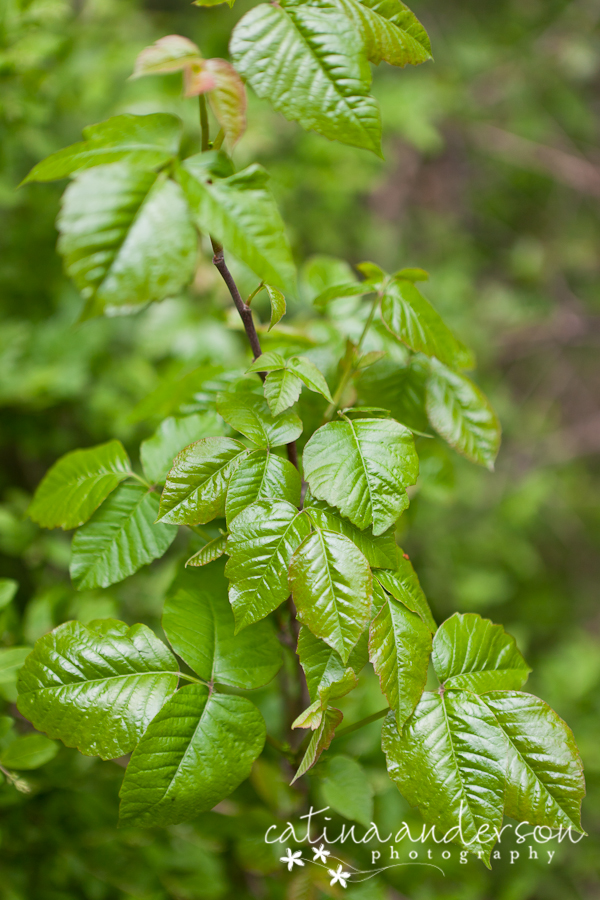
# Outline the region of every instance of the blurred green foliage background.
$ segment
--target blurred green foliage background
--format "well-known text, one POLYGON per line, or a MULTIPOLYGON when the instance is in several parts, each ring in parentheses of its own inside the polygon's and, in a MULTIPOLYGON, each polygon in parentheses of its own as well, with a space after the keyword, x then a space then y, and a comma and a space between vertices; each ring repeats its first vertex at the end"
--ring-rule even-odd
MULTIPOLYGON (((560 845, 553 862, 502 859, 489 874, 478 862, 444 864, 446 876, 419 867, 397 868, 344 894, 359 900, 556 900, 594 899, 600 895, 597 861, 600 818, 600 465, 600 7, 595 0, 420 0, 413 7, 430 32, 436 62, 412 71, 376 70, 374 91, 383 108, 385 161, 303 132, 251 97, 248 133, 235 152, 236 165, 258 160, 269 169, 302 273, 303 294, 290 308, 302 320, 323 254, 357 262, 369 257, 387 269, 416 264, 432 272, 425 292, 478 355, 482 382, 504 422, 504 441, 495 474, 474 468, 437 442, 428 442, 417 491, 404 521, 403 547, 409 552, 438 620, 458 611, 477 611, 513 632, 534 671, 528 684, 571 724, 584 759, 588 785, 583 822, 590 836, 576 846, 560 845)), ((36 161, 80 137, 81 127, 119 112, 171 111, 185 120, 190 148, 198 142, 196 104, 182 100, 179 75, 128 82, 136 52, 165 33, 182 33, 196 41, 206 56, 226 56, 230 28, 251 3, 200 10, 178 0, 1 0, 0 25, 0 576, 18 580, 18 596, 0 612, 0 645, 29 644, 63 620, 113 616, 158 627, 162 598, 183 550, 176 544, 165 560, 107 591, 77 594, 68 582, 69 535, 41 531, 23 516, 31 494, 51 462, 68 450, 120 437, 132 452, 157 424, 144 397, 170 397, 170 384, 200 365, 245 358, 245 347, 207 254, 190 292, 129 318, 96 320, 76 327, 81 300, 60 269, 54 226, 62 185, 16 186, 36 161)), ((117 795, 123 768, 62 748, 51 762, 27 776, 28 793, 0 785, 0 900, 176 900, 342 896, 336 889, 291 879, 261 838, 268 824, 291 816, 303 797, 287 788, 278 760, 265 757, 249 782, 219 809, 189 825, 160 830, 116 829, 117 795)), ((339 751, 360 758, 369 776, 377 822, 418 821, 383 773, 377 723, 340 742, 339 751)), ((377 686, 366 677, 364 687, 341 702, 348 724, 380 708, 377 686)), ((258 701, 274 732, 281 717, 275 688, 264 690, 258 701)), ((0 683, 6 712, 13 710, 14 687, 0 683)))

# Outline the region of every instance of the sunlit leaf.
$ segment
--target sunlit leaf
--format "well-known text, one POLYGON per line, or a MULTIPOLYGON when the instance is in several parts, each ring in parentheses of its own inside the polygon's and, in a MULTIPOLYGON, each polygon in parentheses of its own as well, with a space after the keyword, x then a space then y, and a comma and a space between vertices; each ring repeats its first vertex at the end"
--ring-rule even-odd
POLYGON ((223 392, 217 396, 217 409, 219 413, 231 427, 243 434, 259 447, 268 448, 286 444, 297 439, 302 432, 302 422, 294 412, 288 411, 276 416, 272 414, 266 401, 258 395, 247 392, 223 392))
POLYGON ((228 524, 244 509, 259 500, 274 499, 287 501, 296 507, 300 504, 301 482, 298 470, 288 461, 267 450, 256 450, 247 456, 238 467, 231 478, 227 494, 226 507, 226 516, 228 524))
POLYGON ((186 447, 204 437, 223 435, 223 424, 214 413, 203 413, 178 418, 170 417, 163 421, 153 436, 143 442, 140 447, 140 456, 145 475, 154 484, 163 484, 173 464, 174 458, 186 447))

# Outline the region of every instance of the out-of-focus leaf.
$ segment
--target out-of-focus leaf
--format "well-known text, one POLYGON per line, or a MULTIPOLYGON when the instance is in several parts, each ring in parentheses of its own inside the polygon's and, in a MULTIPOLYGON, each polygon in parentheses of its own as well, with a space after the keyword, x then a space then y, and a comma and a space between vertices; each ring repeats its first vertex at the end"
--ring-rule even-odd
POLYGON ((399 731, 416 708, 425 687, 432 644, 431 633, 421 618, 391 596, 386 596, 386 600, 370 627, 369 656, 380 682, 381 689, 395 714, 399 731))
POLYGON ((493 470, 501 439, 501 427, 496 415, 488 399, 476 385, 467 378, 452 371, 435 360, 431 360, 432 371, 427 383, 426 404, 428 417, 432 426, 451 446, 468 459, 493 470))
POLYGON ((181 188, 163 174, 142 171, 125 162, 82 172, 66 189, 58 222, 59 236, 58 249, 64 259, 65 267, 86 300, 84 316, 127 313, 136 307, 177 294, 193 277, 197 254, 197 239, 181 188))
POLYGON ((345 417, 342 421, 329 423, 316 431, 306 445, 303 454, 304 474, 314 495, 334 506, 360 528, 372 525, 374 535, 380 535, 392 525, 410 503, 405 488, 417 481, 418 461, 411 432, 394 420, 366 418, 355 421, 345 417))
POLYGON ((17 704, 20 712, 40 730, 87 755, 97 755, 105 759, 117 758, 131 751, 166 699, 176 687, 178 674, 176 660, 166 646, 144 625, 127 626, 113 619, 86 627, 76 622, 65 623, 39 640, 20 673, 18 682, 19 696, 17 704))
POLYGON ((269 328, 269 332, 282 318, 286 312, 286 302, 283 293, 275 287, 269 284, 264 284, 264 285, 269 297, 271 309, 271 314, 269 328))
POLYGON ((360 371, 355 383, 360 403, 364 405, 374 405, 384 397, 386 405, 390 410, 392 417, 407 427, 422 432, 428 432, 429 426, 425 403, 426 399, 426 385, 430 372, 428 360, 422 355, 412 355, 404 364, 392 359, 384 359, 375 367, 366 371, 360 371))
POLYGON ((412 611, 419 615, 432 633, 436 632, 437 626, 434 620, 425 595, 410 560, 406 559, 401 549, 399 547, 395 566, 390 570, 378 570, 373 572, 374 577, 382 586, 388 592, 412 611))
POLYGON ((383 61, 395 66, 403 67, 408 64, 417 65, 431 59, 431 46, 427 33, 416 17, 403 2, 396 0, 334 0, 335 5, 348 16, 364 39, 369 60, 376 65, 383 61))
POLYGON ((167 522, 179 524, 203 524, 224 515, 227 489, 231 477, 236 468, 247 453, 246 448, 238 441, 222 437, 213 437, 200 440, 181 451, 175 459, 172 467, 168 474, 160 502, 159 518, 161 522, 167 522))
POLYGON ((231 583, 229 597, 234 613, 237 631, 263 618, 276 608, 289 596, 288 569, 293 553, 310 532, 310 523, 306 515, 302 514, 289 502, 278 500, 261 500, 248 507, 233 519, 227 549, 230 557, 225 572, 231 583))
POLYGON ((391 333, 413 350, 434 357, 451 366, 461 368, 471 368, 474 363, 473 354, 453 334, 441 317, 415 286, 414 282, 404 278, 397 277, 388 282, 381 303, 382 318, 391 333))
POLYGON ((211 809, 233 791, 250 773, 253 762, 260 755, 265 741, 266 731, 262 716, 253 704, 243 697, 212 693, 204 685, 189 685, 179 690, 155 717, 132 755, 120 793, 121 800, 120 817, 121 824, 163 825, 195 818, 199 812, 211 809))
POLYGON ((383 724, 382 743, 390 776, 409 803, 420 810, 428 826, 435 826, 438 837, 452 832, 452 839, 466 850, 480 855, 488 867, 494 840, 490 839, 502 825, 507 747, 503 733, 493 713, 480 698, 470 692, 449 690, 442 694, 426 692, 400 735, 393 713, 389 713, 383 724))
POLYGON ((141 116, 128 114, 113 117, 99 124, 88 126, 83 132, 85 140, 60 150, 36 165, 22 182, 59 180, 77 171, 107 164, 124 161, 139 170, 151 170, 163 165, 177 155, 182 127, 181 121, 176 117, 162 113, 141 116))
POLYGON ((288 368, 283 368, 269 373, 265 381, 264 388, 264 394, 269 406, 270 410, 273 415, 278 415, 291 406, 298 400, 302 389, 302 380, 288 368))
POLYGON ((505 800, 505 814, 519 821, 552 828, 573 827, 578 831, 582 831, 580 815, 585 789, 582 764, 572 731, 544 701, 527 693, 501 690, 487 693, 481 698, 494 713, 508 741, 509 746, 505 800))
POLYGON ((16 646, 18 647, 0 648, 0 685, 7 685, 14 684, 17 678, 18 672, 33 648, 25 646, 16 646))
POLYGON ((199 573, 184 571, 178 575, 166 599, 162 620, 164 631, 175 652, 206 682, 223 684, 246 689, 258 688, 270 682, 282 665, 281 649, 269 622, 260 622, 234 636, 234 617, 228 598, 228 586, 222 562, 215 562, 199 573))
POLYGON ((368 653, 365 641, 361 638, 351 653, 346 667, 342 662, 338 653, 322 640, 314 636, 306 626, 302 626, 299 634, 297 651, 299 659, 304 671, 311 700, 318 703, 319 710, 325 710, 328 701, 343 697, 358 684, 358 675, 368 660, 368 653))
POLYGON ((344 818, 356 821, 367 828, 371 822, 373 815, 373 792, 363 767, 355 760, 343 754, 329 757, 319 771, 319 787, 324 803, 344 818))
POLYGON ((210 436, 219 436, 223 434, 223 425, 214 413, 201 413, 178 418, 170 417, 163 421, 153 436, 143 442, 140 447, 140 457, 146 477, 154 484, 163 484, 173 464, 174 458, 186 447, 202 438, 210 436))
POLYGON ((248 455, 237 468, 230 481, 226 501, 226 516, 228 525, 244 509, 259 500, 285 500, 297 507, 300 503, 301 482, 298 470, 288 461, 267 450, 256 450, 248 455))
POLYGON ((444 687, 462 689, 482 693, 492 690, 509 689, 517 690, 522 687, 531 671, 518 649, 514 638, 506 633, 501 625, 494 625, 489 619, 483 619, 477 614, 456 614, 444 621, 434 636, 432 659, 437 676, 444 687))
POLYGON ((287 444, 297 439, 302 432, 302 422, 294 412, 285 412, 277 416, 272 414, 265 399, 255 394, 224 392, 217 396, 217 411, 233 428, 243 434, 259 447, 266 448, 287 444))
POLYGON ((161 38, 140 52, 136 59, 132 79, 148 75, 160 74, 179 71, 192 64, 202 62, 202 57, 199 49, 196 44, 184 36, 173 34, 161 38))
POLYGON ((73 539, 70 572, 72 580, 79 590, 91 589, 108 586, 124 579, 155 559, 161 558, 175 538, 177 530, 176 526, 155 522, 159 507, 158 496, 141 485, 134 484, 120 486, 93 515, 89 522, 76 532, 73 539))
POLYGON ((326 381, 319 369, 308 358, 301 356, 297 356, 289 359, 288 364, 289 369, 312 391, 320 394, 324 397, 331 403, 333 400, 326 381))
POLYGON ((259 97, 266 99, 288 119, 298 121, 304 128, 314 130, 328 138, 371 150, 380 155, 381 126, 378 105, 368 93, 371 77, 362 38, 346 15, 331 4, 312 0, 284 0, 276 6, 261 4, 248 12, 235 27, 230 44, 230 51, 237 68, 259 97))
POLYGON ((292 784, 308 771, 318 760, 324 750, 328 749, 335 734, 335 731, 343 719, 343 714, 335 708, 329 707, 325 712, 319 725, 313 734, 303 758, 291 783, 292 784))
POLYGON ((13 579, 7 578, 0 578, 0 610, 5 609, 10 604, 17 592, 18 588, 18 582, 13 579))
POLYGON ((36 733, 30 733, 17 738, 4 749, 0 755, 0 761, 5 768, 20 770, 32 770, 40 767, 53 759, 59 750, 59 745, 42 734, 36 733))
POLYGON ((209 234, 254 271, 258 277, 271 284, 293 292, 295 283, 295 269, 285 231, 277 206, 267 187, 268 174, 260 165, 255 164, 240 172, 220 178, 218 173, 225 162, 218 153, 206 153, 187 158, 178 171, 178 176, 198 227, 209 234))
POLYGON ((128 456, 120 441, 114 440, 88 449, 72 451, 61 458, 51 467, 38 487, 27 513, 36 522, 46 528, 54 528, 60 526, 65 529, 72 529, 83 524, 108 496, 131 471, 131 464, 128 456))
POLYGON ((343 535, 325 531, 319 531, 306 539, 292 557, 289 574, 289 582, 299 618, 311 631, 339 653, 343 663, 347 664, 350 654, 369 620, 372 600, 372 578, 368 562, 352 541, 343 535))
POLYGON ((219 124, 233 147, 246 130, 246 115, 247 101, 244 83, 232 65, 224 59, 213 58, 195 64, 187 68, 184 74, 185 80, 185 94, 189 97, 207 93, 211 108, 219 124))

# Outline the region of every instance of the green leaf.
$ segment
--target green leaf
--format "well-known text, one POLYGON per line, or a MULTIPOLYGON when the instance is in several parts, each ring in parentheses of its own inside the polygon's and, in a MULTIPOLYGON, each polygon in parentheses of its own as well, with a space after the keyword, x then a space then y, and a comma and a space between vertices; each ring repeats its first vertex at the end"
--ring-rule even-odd
POLYGON ((490 709, 474 694, 463 691, 447 691, 443 694, 426 692, 400 735, 393 713, 389 713, 383 724, 382 747, 387 759, 388 773, 408 802, 420 810, 428 826, 435 826, 438 840, 444 835, 470 852, 479 853, 488 867, 496 829, 500 829, 503 817, 505 773, 507 747, 502 731, 490 709))
POLYGON ((414 351, 435 357, 450 366, 461 368, 472 368, 474 364, 473 354, 453 334, 441 317, 410 280, 403 278, 395 277, 387 283, 381 303, 382 318, 391 333, 414 351))
POLYGON ((319 769, 319 787, 324 806, 328 806, 344 818, 353 820, 358 822, 366 828, 370 825, 373 815, 373 791, 363 768, 356 760, 344 755, 338 755, 328 758, 325 764, 319 769))
POLYGON ((276 6, 261 4, 248 12, 235 27, 230 44, 230 51, 237 69, 260 97, 266 99, 287 118, 298 122, 304 128, 314 130, 328 138, 371 150, 380 155, 381 126, 378 105, 368 93, 371 77, 362 38, 345 15, 328 2, 309 0, 284 0, 276 6))
POLYGON ((430 276, 428 272, 420 268, 404 268, 393 274, 393 278, 406 279, 413 282, 428 281, 430 276))
POLYGON ((394 529, 392 528, 377 537, 373 536, 372 529, 368 528, 362 531, 326 504, 310 497, 305 499, 305 508, 316 528, 335 532, 346 536, 351 540, 366 558, 370 566, 384 568, 395 567, 397 562, 397 548, 394 537, 394 529))
POLYGON ((185 570, 178 575, 166 599, 162 620, 163 629, 173 649, 204 681, 248 689, 258 688, 270 682, 277 673, 282 663, 281 648, 269 622, 261 621, 234 637, 234 617, 228 598, 228 586, 222 562, 215 562, 200 573, 185 570))
POLYGON ((383 61, 395 66, 403 67, 408 64, 417 65, 431 59, 431 45, 426 31, 418 20, 405 4, 396 0, 335 0, 335 5, 348 16, 364 39, 369 60, 376 65, 383 61))
POLYGON ((417 481, 418 461, 411 432, 392 419, 366 418, 354 421, 345 417, 342 421, 328 423, 315 432, 305 447, 303 455, 304 473, 313 495, 336 507, 358 527, 362 529, 372 524, 374 535, 379 535, 392 526, 409 503, 405 488, 417 481))
POLYGON ((18 582, 9 578, 0 578, 0 610, 5 609, 10 604, 17 592, 18 588, 18 582))
POLYGON ((16 682, 18 672, 33 648, 25 646, 21 647, 0 648, 0 685, 10 685, 16 682))
POLYGON ((266 734, 264 722, 260 713, 250 701, 242 697, 212 693, 203 685, 190 685, 179 690, 154 718, 132 756, 121 789, 120 822, 129 825, 166 825, 192 819, 201 812, 211 809, 248 777, 253 763, 262 751, 266 734))
POLYGON ((33 181, 48 181, 62 179, 77 171, 124 160, 137 170, 152 170, 165 164, 177 155, 182 127, 181 120, 168 114, 159 113, 141 116, 128 114, 116 116, 98 124, 89 126, 83 132, 85 140, 58 151, 36 165, 24 180, 23 184, 33 181))
POLYGON ((256 358, 247 370, 247 374, 265 372, 271 372, 283 369, 287 366, 287 360, 279 353, 275 351, 267 351, 256 358))
POLYGON ((38 487, 27 514, 42 527, 72 529, 83 524, 122 480, 128 477, 131 471, 131 463, 121 441, 113 440, 89 449, 72 451, 61 458, 51 467, 38 487))
POLYGON ((84 319, 105 312, 110 315, 126 313, 139 306, 177 294, 193 277, 197 254, 197 239, 180 186, 163 175, 142 171, 126 163, 116 163, 81 173, 66 189, 58 222, 59 236, 58 249, 64 259, 65 267, 86 300, 84 319))
POLYGON ((358 684, 358 675, 368 660, 368 653, 365 641, 361 638, 352 651, 348 660, 348 666, 344 665, 338 653, 322 640, 314 636, 306 626, 302 626, 299 633, 297 652, 305 675, 310 697, 313 702, 318 702, 320 709, 325 709, 327 702, 344 696, 358 684))
POLYGON ((291 406, 298 400, 302 389, 302 380, 288 368, 283 368, 269 373, 266 378, 264 385, 264 393, 271 412, 275 417, 291 406))
POLYGON ((243 509, 258 501, 270 499, 287 501, 297 508, 300 504, 301 490, 301 480, 297 469, 288 461, 267 450, 258 450, 249 454, 236 469, 229 484, 226 502, 226 515, 228 526, 243 509))
POLYGON ((348 538, 343 535, 325 531, 319 531, 305 539, 292 558, 289 573, 289 582, 300 621, 307 625, 314 635, 321 638, 331 647, 337 651, 345 664, 369 620, 372 600, 372 579, 369 566, 364 556, 348 538))
POLYGON ((362 296, 375 290, 375 288, 367 282, 348 282, 350 283, 329 286, 314 298, 313 305, 319 309, 324 309, 331 301, 345 297, 362 296))
POLYGON ((176 660, 164 644, 143 624, 128 628, 124 623, 109 620, 102 623, 86 627, 76 622, 65 623, 37 641, 19 676, 17 709, 39 729, 88 755, 97 755, 106 760, 131 752, 167 697, 176 689, 178 675, 176 660))
POLYGON ((1 752, 0 759, 1 764, 9 769, 22 770, 32 770, 40 767, 53 759, 59 750, 59 745, 42 734, 33 732, 16 738, 1 752))
POLYGON ((393 570, 389 571, 378 570, 373 572, 374 577, 393 597, 401 602, 409 609, 419 615, 432 633, 436 632, 437 626, 431 612, 425 595, 410 560, 406 559, 401 549, 398 549, 396 564, 393 570))
POLYGON ((268 448, 290 443, 298 438, 302 432, 302 422, 294 412, 286 412, 274 417, 264 397, 247 392, 221 392, 217 398, 217 411, 231 427, 243 434, 259 447, 268 448))
POLYGON ((200 51, 196 44, 184 36, 174 34, 163 37, 141 51, 136 58, 132 79, 150 75, 180 71, 192 65, 203 61, 200 51))
POLYGON ((261 500, 248 507, 233 519, 230 526, 231 532, 226 548, 230 556, 225 572, 231 583, 229 595, 235 618, 237 631, 265 617, 287 599, 290 593, 288 582, 288 569, 292 555, 310 531, 310 524, 306 515, 302 514, 289 502, 277 500, 261 500))
POLYGON ((301 356, 296 356, 289 359, 288 363, 288 367, 312 392, 319 393, 331 403, 333 399, 326 381, 319 369, 308 358, 301 356))
POLYGON ((551 828, 572 827, 582 832, 580 815, 582 799, 585 795, 585 784, 580 756, 571 729, 544 701, 531 695, 515 691, 495 691, 486 694, 481 698, 494 713, 507 739, 509 748, 505 800, 505 813, 513 819, 551 828))
POLYGON ((432 426, 454 449, 473 462, 483 465, 492 471, 499 448, 501 436, 501 427, 496 415, 488 399, 476 385, 465 377, 450 370, 437 361, 432 360, 432 371, 427 383, 426 405, 428 417, 432 426))
POLYGON ((154 484, 163 484, 173 464, 175 456, 186 447, 202 438, 210 436, 218 436, 223 434, 223 425, 214 413, 202 413, 179 418, 169 417, 163 421, 153 436, 142 443, 140 447, 140 457, 146 477, 154 484))
POLYGON ((268 330, 269 332, 282 318, 286 312, 286 302, 283 293, 273 286, 269 284, 264 284, 263 286, 266 290, 269 297, 271 308, 271 313, 270 322, 268 330))
POLYGON ((370 626, 369 655, 375 671, 379 678, 382 691, 395 714, 400 732, 418 704, 425 687, 432 644, 431 633, 421 618, 392 597, 386 595, 386 601, 370 626))
POLYGON ((426 385, 430 372, 429 361, 423 355, 411 355, 409 359, 403 364, 393 359, 384 359, 375 368, 360 372, 356 382, 359 402, 363 405, 374 405, 384 397, 386 406, 390 409, 392 417, 408 428, 422 432, 430 430, 425 405, 426 385))
POLYGON ((368 368, 386 357, 386 351, 379 351, 373 350, 359 357, 356 363, 357 370, 360 370, 368 368))
POLYGON ((92 517, 89 522, 76 532, 73 539, 70 572, 73 582, 79 590, 88 590, 109 585, 121 581, 155 559, 162 557, 175 538, 178 529, 171 525, 155 524, 159 505, 157 495, 138 484, 132 485, 121 485, 92 517))
POLYGON ((231 477, 236 468, 247 453, 246 448, 238 441, 222 437, 209 437, 196 442, 179 453, 175 459, 167 478, 160 502, 159 521, 180 524, 203 524, 224 515, 227 489, 231 477))
POLYGON ((335 734, 335 731, 343 719, 343 714, 335 708, 329 707, 325 712, 320 723, 314 732, 301 762, 291 783, 292 785, 313 766, 318 760, 324 750, 328 749, 335 734))
POLYGON ((201 567, 206 565, 220 558, 225 553, 228 535, 220 535, 220 536, 204 545, 204 546, 186 561, 186 566, 201 567))
POLYGON ((507 689, 517 690, 522 687, 531 671, 518 649, 514 638, 506 633, 502 627, 473 613, 465 614, 456 613, 439 627, 434 637, 432 659, 438 678, 445 687, 461 689, 482 693, 492 690, 507 689))
POLYGON ((187 158, 178 170, 178 177, 186 196, 194 219, 199 228, 210 235, 266 282, 294 292, 295 280, 295 269, 285 231, 276 203, 267 187, 268 174, 260 165, 254 164, 238 173, 219 178, 219 168, 225 164, 223 158, 216 153, 206 153, 187 158))
POLYGON ((223 4, 225 1, 231 9, 234 6, 235 0, 193 0, 193 5, 201 7, 209 7, 223 4))

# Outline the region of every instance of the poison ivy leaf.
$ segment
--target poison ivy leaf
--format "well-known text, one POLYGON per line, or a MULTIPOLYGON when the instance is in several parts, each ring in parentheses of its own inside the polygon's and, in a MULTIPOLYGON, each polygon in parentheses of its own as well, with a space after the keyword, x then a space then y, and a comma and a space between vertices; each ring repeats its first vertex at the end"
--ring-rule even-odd
POLYGON ((22 770, 32 770, 40 767, 53 759, 59 750, 59 745, 42 734, 33 732, 18 737, 5 748, 0 755, 0 761, 7 769, 22 770))
POLYGON ((301 356, 296 356, 289 359, 288 366, 291 371, 300 378, 303 383, 313 392, 321 394, 324 397, 331 403, 333 400, 326 381, 319 369, 308 358, 301 356))
POLYGON ((310 531, 310 521, 289 502, 278 500, 261 500, 246 508, 231 521, 227 550, 230 556, 225 572, 231 583, 229 595, 235 618, 237 631, 265 617, 289 597, 288 568, 292 555, 310 531))
POLYGON ((328 806, 344 818, 356 821, 368 828, 373 816, 373 791, 363 768, 356 760, 344 755, 337 755, 328 758, 326 762, 319 768, 319 789, 323 801, 323 805, 328 806))
POLYGON ((376 65, 383 61, 395 66, 403 67, 408 64, 417 65, 431 59, 431 45, 426 31, 418 20, 405 4, 396 0, 335 0, 335 5, 348 16, 364 39, 369 60, 376 65))
POLYGON ((15 580, 8 578, 0 578, 0 610, 4 609, 9 605, 16 594, 18 589, 18 584, 15 580))
POLYGON ((250 366, 247 370, 247 374, 265 372, 269 373, 275 371, 286 368, 287 360, 279 353, 275 351, 266 351, 259 356, 250 366))
POLYGON ((462 689, 482 693, 492 690, 521 688, 531 671, 518 649, 514 638, 506 633, 502 627, 482 618, 477 614, 460 614, 456 613, 438 628, 434 638, 432 659, 437 676, 444 687, 462 689))
POLYGON ((235 0, 193 0, 193 5, 196 5, 200 7, 207 7, 219 5, 223 4, 225 1, 230 8, 234 7, 235 0))
POLYGON ((302 387, 302 380, 288 368, 283 368, 269 373, 266 378, 264 385, 264 393, 271 412, 275 417, 291 406, 297 401, 300 395, 302 387))
POLYGON ((178 176, 198 227, 209 234, 265 281, 293 291, 295 283, 295 270, 283 223, 273 197, 266 187, 269 174, 257 163, 238 173, 219 178, 219 173, 226 174, 225 161, 218 153, 205 153, 187 158, 178 171, 178 176))
POLYGON ((393 597, 401 602, 409 609, 419 615, 432 633, 436 632, 437 626, 431 612, 425 595, 410 560, 406 559, 400 547, 395 566, 392 570, 378 570, 373 572, 374 577, 393 597))
POLYGON ((289 443, 297 439, 302 432, 302 422, 294 412, 286 412, 276 417, 272 414, 265 399, 249 392, 221 392, 217 398, 217 411, 231 427, 243 434, 259 447, 268 448, 289 443))
POLYGON ((326 504, 310 497, 305 499, 305 508, 316 528, 335 532, 346 536, 352 541, 365 557, 371 567, 392 568, 397 565, 397 548, 394 537, 394 529, 392 528, 377 537, 373 536, 372 529, 368 528, 362 531, 326 504))
POLYGON ((282 318, 286 312, 286 302, 283 293, 273 286, 269 284, 265 284, 263 285, 267 292, 269 297, 271 308, 271 313, 270 322, 268 330, 270 331, 282 318))
POLYGON ((24 180, 23 184, 33 181, 48 181, 62 179, 77 171, 124 160, 137 170, 151 170, 163 165, 177 155, 182 127, 181 120, 168 114, 160 113, 140 116, 128 114, 117 116, 83 130, 85 140, 58 151, 36 165, 24 180))
POLYGON ((127 626, 109 619, 104 626, 86 627, 76 622, 65 623, 37 641, 19 676, 18 710, 38 729, 87 755, 97 755, 105 759, 117 758, 131 751, 168 696, 176 689, 178 675, 176 660, 164 644, 144 625, 127 626))
POLYGON ((166 599, 162 621, 165 633, 175 652, 205 681, 249 689, 261 687, 273 679, 282 664, 281 649, 269 622, 261 621, 234 637, 234 617, 228 598, 228 586, 222 562, 214 562, 201 573, 183 571, 176 579, 166 599))
POLYGON ((142 443, 140 447, 140 456, 143 468, 147 478, 154 484, 163 484, 173 464, 175 456, 186 447, 202 438, 210 436, 219 436, 223 434, 223 425, 214 413, 202 413, 179 418, 169 417, 163 421, 153 436, 142 443))
POLYGON ((246 115, 247 101, 244 83, 232 65, 225 60, 216 58, 202 61, 187 67, 184 72, 185 96, 190 97, 206 93, 212 110, 219 124, 233 147, 246 130, 246 115))
POLYGON ((412 355, 404 364, 392 359, 385 359, 373 369, 361 371, 355 382, 358 394, 358 401, 363 405, 375 404, 385 397, 385 402, 391 413, 392 417, 408 428, 421 432, 428 432, 429 424, 425 404, 427 382, 430 372, 429 363, 425 356, 412 355))
POLYGON ((61 526, 65 529, 71 529, 82 525, 109 495, 131 472, 131 464, 125 450, 120 441, 114 440, 89 449, 72 451, 61 458, 51 467, 38 487, 27 514, 41 526, 48 528, 61 526))
POLYGON ((580 815, 582 800, 585 794, 585 785, 580 757, 571 730, 545 702, 529 694, 504 690, 487 693, 481 698, 494 713, 507 739, 509 748, 505 800, 505 813, 512 818, 535 825, 557 828, 562 826, 582 831, 580 815))
POLYGON ((136 78, 148 75, 159 74, 179 71, 193 64, 202 62, 202 57, 199 49, 196 44, 184 36, 174 34, 163 37, 141 51, 137 56, 133 73, 131 78, 136 78))
POLYGON ((73 582, 79 590, 88 590, 109 585, 121 581, 155 559, 162 557, 175 538, 178 529, 172 525, 155 524, 159 505, 157 496, 142 485, 121 485, 94 514, 88 523, 80 528, 73 536, 70 572, 73 582))
POLYGON ((328 287, 315 297, 312 304, 319 309, 324 309, 331 301, 345 297, 362 296, 375 290, 373 286, 367 282, 350 282, 346 284, 333 285, 328 287))
POLYGON ((300 504, 301 482, 298 470, 288 461, 266 450, 258 450, 249 454, 236 469, 229 484, 226 503, 226 515, 228 525, 244 509, 259 500, 275 499, 287 501, 297 508, 300 504))
POLYGON ((306 626, 302 626, 299 634, 297 652, 304 671, 311 700, 318 705, 320 712, 325 709, 328 701, 343 697, 358 684, 358 675, 368 660, 368 651, 365 640, 361 637, 351 653, 346 667, 342 662, 338 653, 322 640, 314 636, 306 626))
POLYGON ((175 459, 167 478, 160 502, 159 521, 179 524, 203 524, 224 515, 227 488, 232 474, 247 453, 246 448, 238 441, 222 437, 208 437, 200 440, 181 451, 175 459))
POLYGON ((483 465, 492 471, 499 448, 501 435, 500 424, 487 398, 475 384, 465 377, 450 370, 435 360, 431 360, 432 372, 427 384, 426 404, 428 417, 432 426, 453 448, 473 462, 483 465))
POLYGON ((261 4, 248 12, 235 27, 230 44, 230 51, 237 69, 261 98, 267 99, 288 119, 298 121, 303 128, 314 130, 328 138, 371 150, 380 155, 381 128, 379 110, 375 100, 368 94, 371 78, 362 38, 346 15, 326 0, 284 0, 276 6, 261 4))
POLYGON ((399 732, 403 728, 406 721, 412 714, 418 703, 425 687, 432 644, 431 633, 421 618, 391 596, 386 596, 386 600, 370 627, 369 650, 370 659, 379 678, 382 691, 395 714, 399 732))
POLYGON ((220 558, 225 552, 228 535, 221 535, 208 543, 187 560, 185 566, 202 567, 220 558))
POLYGON ((303 454, 304 473, 313 494, 337 508, 359 528, 365 528, 372 524, 374 536, 380 535, 390 527, 407 507, 409 502, 405 487, 416 482, 418 471, 418 461, 411 432, 395 421, 388 419, 366 418, 355 421, 345 417, 342 421, 329 423, 315 432, 306 445, 303 454))
POLYGON ((463 368, 471 368, 474 363, 472 354, 453 334, 436 311, 409 279, 395 277, 388 282, 381 303, 382 318, 391 333, 414 351, 435 357, 448 365, 463 368))
POLYGON ((163 299, 179 292, 193 277, 197 254, 197 239, 180 187, 163 174, 141 171, 127 163, 116 163, 81 173, 66 189, 58 222, 59 236, 58 249, 64 259, 65 267, 86 300, 85 317, 102 314, 121 314, 146 303, 163 299))
POLYGON ((329 707, 325 712, 319 725, 313 734, 303 758, 291 783, 292 784, 308 771, 318 760, 324 750, 328 749, 334 736, 336 730, 343 718, 343 714, 335 708, 329 707))
POLYGON ((360 356, 356 363, 357 370, 360 370, 368 368, 387 356, 385 351, 378 351, 374 350, 360 356))
POLYGON ((429 273, 421 268, 404 268, 395 273, 394 274, 393 278, 405 279, 414 282, 429 281, 429 273))
POLYGON ((0 685, 7 685, 14 684, 17 678, 17 673, 24 663, 26 659, 31 652, 32 648, 25 646, 19 647, 0 648, 0 685))
POLYGON ((252 703, 244 697, 212 693, 204 685, 190 685, 178 690, 153 720, 131 757, 120 793, 121 800, 120 819, 122 824, 165 825, 194 818, 198 813, 211 809, 248 777, 253 763, 262 751, 266 734, 264 722, 260 713, 252 703))
POLYGON ((292 559, 289 572, 289 581, 299 620, 309 627, 314 635, 321 638, 340 655, 343 663, 347 664, 350 654, 369 620, 372 600, 372 579, 368 562, 352 541, 343 535, 325 531, 319 531, 307 538, 296 551, 292 559))
POLYGON ((400 735, 393 713, 389 713, 383 724, 382 747, 386 755, 388 772, 402 794, 411 805, 419 808, 428 826, 435 826, 438 837, 446 835, 466 850, 479 854, 488 867, 496 830, 501 828, 503 816, 505 773, 507 748, 503 733, 494 715, 481 699, 469 692, 448 690, 442 694, 426 692, 400 735))

